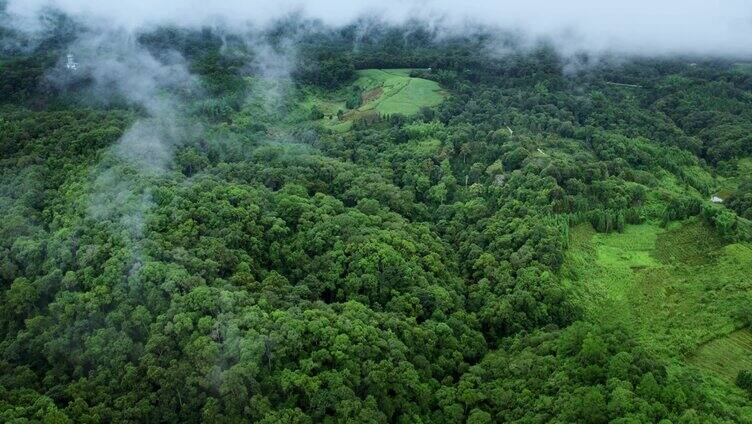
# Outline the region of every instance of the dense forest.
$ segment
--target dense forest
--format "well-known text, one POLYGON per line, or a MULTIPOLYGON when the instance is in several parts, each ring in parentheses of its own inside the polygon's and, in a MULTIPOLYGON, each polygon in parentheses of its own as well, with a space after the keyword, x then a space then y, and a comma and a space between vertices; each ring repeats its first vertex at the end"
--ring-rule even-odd
POLYGON ((56 15, 51 30, 34 40, 3 27, 0 63, 0 409, 0 421, 10 423, 201 422, 309 423, 313 422, 490 423, 495 422, 752 423, 752 343, 725 361, 739 365, 733 375, 702 364, 710 348, 730 334, 745 336, 752 319, 752 62, 688 57, 567 57, 546 43, 521 47, 511 34, 478 33, 437 37, 438 29, 418 22, 392 26, 360 22, 336 29, 294 17, 256 35, 254 41, 214 28, 188 29, 166 26, 142 31, 110 60, 133 73, 120 76, 87 63, 78 23, 56 15), (588 268, 633 262, 624 274, 640 279, 640 292, 627 288, 619 307, 632 311, 656 289, 676 303, 655 305, 656 319, 641 313, 637 324, 621 319, 588 268), (653 235, 649 249, 627 243, 639 230, 653 235), (693 291, 661 285, 673 278, 693 291), (293 39, 298 54, 286 55, 293 39), (389 103, 386 94, 406 97, 389 103))

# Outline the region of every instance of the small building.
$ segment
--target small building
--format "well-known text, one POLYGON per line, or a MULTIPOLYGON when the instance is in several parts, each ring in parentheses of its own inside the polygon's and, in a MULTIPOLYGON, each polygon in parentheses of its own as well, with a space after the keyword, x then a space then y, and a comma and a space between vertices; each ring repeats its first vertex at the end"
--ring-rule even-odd
POLYGON ((505 182, 506 178, 506 175, 502 174, 497 174, 495 175, 494 176, 494 184, 498 186, 503 186, 505 182))
POLYGON ((66 67, 68 70, 75 71, 78 69, 78 63, 75 62, 73 54, 69 53, 68 52, 67 57, 66 67))
POLYGON ((710 200, 711 200, 712 203, 718 204, 723 203, 723 199, 716 195, 713 195, 710 200))

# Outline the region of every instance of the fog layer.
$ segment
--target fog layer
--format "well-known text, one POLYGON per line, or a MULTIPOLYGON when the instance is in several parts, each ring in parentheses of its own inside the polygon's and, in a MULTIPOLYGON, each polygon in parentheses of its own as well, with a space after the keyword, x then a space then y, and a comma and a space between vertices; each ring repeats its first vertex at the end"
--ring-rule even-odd
POLYGON ((476 24, 523 32, 532 40, 547 39, 566 51, 608 52, 648 55, 660 54, 745 55, 752 53, 752 2, 745 0, 667 0, 659 1, 639 0, 623 1, 574 0, 566 2, 547 0, 509 1, 478 0, 473 2, 442 0, 386 0, 379 2, 360 0, 328 0, 324 1, 278 0, 273 2, 252 0, 227 0, 211 2, 203 0, 141 0, 119 1, 87 0, 8 0, 8 12, 26 25, 42 10, 54 8, 80 18, 108 21, 128 29, 167 23, 181 26, 222 25, 241 26, 251 23, 260 27, 293 12, 332 25, 343 25, 366 16, 376 16, 388 22, 401 23, 413 18, 424 19, 440 23, 456 31, 476 24))

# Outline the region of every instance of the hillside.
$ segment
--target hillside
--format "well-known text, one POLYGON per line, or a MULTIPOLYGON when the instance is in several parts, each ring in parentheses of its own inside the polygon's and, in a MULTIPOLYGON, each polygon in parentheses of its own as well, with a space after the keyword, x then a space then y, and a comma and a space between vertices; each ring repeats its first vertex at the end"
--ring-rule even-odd
POLYGON ((0 59, 0 394, 0 422, 421 423, 738 423, 752 423, 752 178, 752 75, 741 60, 673 57, 573 57, 546 44, 529 45, 513 37, 483 31, 438 36, 418 23, 332 27, 294 15, 252 35, 222 27, 147 26, 131 34, 53 15, 50 30, 22 40, 11 25, 0 32, 6 43, 0 59), (67 54, 75 55, 76 69, 67 67, 67 54))
POLYGON ((748 317, 741 314, 741 308, 749 301, 752 267, 752 246, 748 243, 726 243, 710 229, 697 222, 675 222, 667 229, 648 224, 627 226, 622 233, 598 234, 586 225, 575 227, 572 233, 573 242, 562 270, 565 282, 572 285, 584 307, 593 320, 603 320, 606 324, 615 321, 624 326, 631 327, 647 349, 654 349, 664 355, 678 359, 701 356, 707 342, 722 338, 746 327, 748 317))

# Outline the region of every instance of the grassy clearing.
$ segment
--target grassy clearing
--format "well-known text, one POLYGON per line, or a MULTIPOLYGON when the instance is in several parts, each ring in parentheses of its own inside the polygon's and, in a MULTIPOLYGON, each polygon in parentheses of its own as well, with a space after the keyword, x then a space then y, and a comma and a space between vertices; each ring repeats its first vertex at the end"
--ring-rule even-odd
POLYGON ((358 78, 352 85, 331 93, 320 91, 310 91, 305 94, 305 100, 300 105, 310 111, 315 106, 325 115, 318 122, 333 130, 343 132, 349 130, 354 120, 374 115, 386 116, 394 114, 412 115, 418 113, 422 107, 432 107, 441 103, 446 96, 446 92, 434 81, 409 76, 411 69, 368 69, 357 71, 358 78), (362 104, 355 109, 349 110, 346 106, 345 100, 354 88, 361 93, 362 104))
POLYGON ((384 115, 396 114, 411 115, 417 113, 421 107, 430 107, 438 105, 443 99, 445 94, 437 82, 419 78, 413 78, 409 76, 410 69, 369 69, 358 71, 358 80, 354 83, 366 93, 378 93, 378 95, 369 99, 360 107, 360 111, 375 110, 384 115))
MULTIPOLYGON (((752 248, 745 244, 724 244, 713 230, 693 220, 664 229, 654 224, 629 226, 624 233, 597 234, 587 225, 578 226, 572 230, 572 244, 561 272, 565 282, 574 288, 579 301, 591 319, 606 323, 616 323, 630 329, 646 347, 666 356, 676 358, 693 358, 705 349, 712 353, 712 340, 731 334, 743 324, 735 317, 743 304, 749 301, 752 287, 752 248)), ((713 361, 712 357, 706 361, 698 360, 698 364, 713 361)), ((735 366, 747 366, 744 362, 735 366)))
POLYGON ((728 381, 733 381, 741 370, 748 369, 752 369, 752 332, 746 329, 743 329, 711 341, 701 346, 694 355, 689 358, 690 362, 702 368, 710 370, 723 377, 728 381))
POLYGON ((655 245, 656 233, 651 225, 630 226, 618 237, 596 233, 590 225, 581 225, 572 230, 572 244, 562 271, 566 281, 574 285, 580 302, 584 307, 591 319, 611 323, 623 324, 636 330, 635 324, 636 318, 630 300, 635 288, 635 272, 650 267, 657 267, 657 263, 649 254, 655 245))

